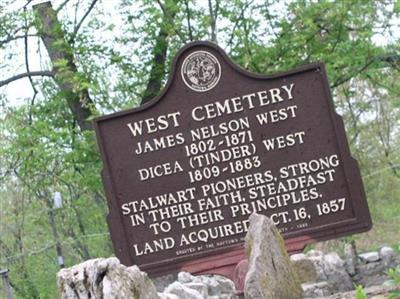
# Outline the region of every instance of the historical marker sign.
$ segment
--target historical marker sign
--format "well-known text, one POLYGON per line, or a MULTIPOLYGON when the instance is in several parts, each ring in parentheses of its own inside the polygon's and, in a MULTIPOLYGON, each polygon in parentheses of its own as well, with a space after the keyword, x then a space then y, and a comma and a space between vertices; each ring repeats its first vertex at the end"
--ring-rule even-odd
POLYGON ((171 77, 161 95, 141 107, 100 117, 95 120, 97 136, 104 164, 103 178, 110 210, 108 221, 116 254, 125 265, 136 264, 152 274, 181 267, 198 260, 202 261, 202 270, 239 262, 233 253, 242 252, 241 246, 248 226, 248 216, 254 212, 266 215, 272 219, 283 235, 290 250, 295 250, 314 240, 322 240, 368 230, 372 225, 357 164, 350 154, 341 118, 335 113, 323 64, 317 63, 281 74, 267 76, 252 74, 234 65, 218 46, 206 42, 194 42, 181 49, 174 60, 171 77))

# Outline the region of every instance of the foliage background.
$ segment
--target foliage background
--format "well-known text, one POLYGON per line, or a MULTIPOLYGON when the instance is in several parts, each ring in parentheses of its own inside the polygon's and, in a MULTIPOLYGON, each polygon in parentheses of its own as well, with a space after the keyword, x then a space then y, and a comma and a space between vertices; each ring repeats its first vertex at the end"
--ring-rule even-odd
POLYGON ((101 163, 89 120, 95 116, 136 106, 150 99, 160 91, 168 75, 171 59, 182 45, 193 40, 212 40, 226 50, 236 63, 249 70, 260 73, 273 73, 317 61, 325 61, 337 111, 343 116, 352 152, 360 165, 375 228, 368 233, 318 245, 325 250, 342 248, 345 242, 355 241, 360 251, 374 249, 385 244, 399 247, 400 235, 400 26, 400 1, 371 0, 325 1, 268 1, 133 0, 62 0, 52 2, 43 15, 34 1, 17 1, 5 0, 0 2, 0 106, 0 268, 10 268, 10 279, 16 298, 57 298, 55 276, 58 269, 57 255, 63 254, 66 267, 90 258, 113 255, 105 219, 108 210, 100 179, 101 163), (62 209, 53 209, 53 192, 61 192, 64 205, 62 209))

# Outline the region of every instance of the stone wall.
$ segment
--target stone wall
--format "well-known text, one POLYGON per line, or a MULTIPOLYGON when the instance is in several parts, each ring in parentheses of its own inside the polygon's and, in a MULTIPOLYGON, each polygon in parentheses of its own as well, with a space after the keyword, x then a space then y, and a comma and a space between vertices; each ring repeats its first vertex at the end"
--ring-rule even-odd
MULTIPOLYGON (((58 283, 62 299, 89 298, 102 298, 106 299, 117 298, 150 299, 232 299, 240 298, 235 294, 235 288, 233 282, 226 278, 214 275, 208 275, 194 276, 186 272, 182 272, 155 279, 156 284, 143 272, 136 266, 128 267, 122 266, 116 258, 90 260, 70 268, 61 270, 58 274, 58 283)), ((356 257, 351 250, 345 249, 346 256, 343 260, 336 252, 326 253, 319 251, 311 251, 305 254, 292 255, 290 259, 293 267, 302 284, 304 298, 353 298, 354 293, 348 292, 354 290, 355 285, 361 285, 368 289, 374 286, 391 288, 389 278, 386 273, 388 269, 400 267, 400 258, 391 247, 382 247, 380 250, 361 254, 356 257)))
MULTIPOLYGON (((355 285, 363 285, 367 290, 370 289, 376 292, 378 285, 382 289, 382 293, 391 288, 388 275, 386 275, 387 269, 399 267, 400 263, 400 258, 391 247, 383 247, 378 251, 370 252, 361 254, 355 259, 351 259, 352 252, 347 251, 346 258, 342 259, 336 252, 326 253, 319 251, 311 251, 306 254, 296 254, 291 256, 292 263, 298 275, 301 280, 305 298, 340 298, 340 296, 347 298, 353 298, 355 285)), ((187 273, 179 273, 177 281, 166 287, 163 294, 174 293, 178 297, 164 297, 177 299, 192 298, 214 299, 221 298, 236 298, 235 296, 233 283, 228 279, 217 276, 199 276, 195 277, 187 273), (189 289, 196 291, 197 297, 186 297, 189 289)))
MULTIPOLYGON (((264 215, 252 214, 250 218, 250 224, 245 241, 245 249, 247 260, 247 272, 244 282, 244 297, 248 299, 293 299, 325 297, 354 290, 354 285, 362 285, 368 287, 377 285, 381 286, 387 284, 388 278, 385 272, 391 268, 399 267, 399 256, 389 247, 383 247, 378 251, 361 254, 357 256, 351 246, 346 246, 344 260, 335 252, 325 254, 320 251, 311 251, 305 254, 296 254, 289 257, 286 251, 282 237, 271 220, 264 215)), ((58 274, 57 280, 61 295, 61 299, 90 299, 94 298, 109 299, 125 298, 136 299, 233 299, 238 298, 234 283, 228 279, 220 276, 206 275, 196 276, 183 272, 156 279, 157 288, 152 280, 136 266, 127 267, 121 264, 117 258, 90 260, 70 268, 61 270, 58 274)))
MULTIPOLYGON (((84 298, 102 298, 106 299, 117 298, 150 299, 237 299, 233 282, 226 278, 214 275, 208 275, 194 276, 185 272, 157 279, 159 288, 157 289, 146 273, 142 272, 136 266, 128 267, 122 266, 116 258, 94 259, 67 269, 61 270, 58 275, 58 283, 62 299, 84 298)), ((325 254, 319 251, 311 251, 306 254, 300 254, 292 255, 290 259, 296 272, 301 280, 305 298, 354 298, 354 286, 360 284, 376 293, 378 285, 382 293, 391 288, 386 271, 391 268, 400 267, 400 257, 389 247, 383 247, 378 251, 364 253, 353 259, 349 251, 346 256, 343 260, 337 253, 329 253, 325 254)))
POLYGON ((337 253, 329 253, 325 254, 319 251, 311 251, 306 254, 300 254, 292 255, 291 259, 302 280, 302 285, 305 297, 312 298, 327 296, 342 292, 354 290, 354 285, 361 285, 365 287, 380 286, 388 282, 389 278, 386 273, 388 269, 398 267, 400 263, 399 257, 391 247, 383 247, 378 251, 363 253, 356 257, 351 250, 345 249, 346 259, 341 259, 337 253))
MULTIPOLYGON (((371 290, 376 290, 375 286, 386 286, 390 288, 389 278, 386 273, 388 269, 399 267, 400 263, 400 258, 391 247, 382 247, 379 251, 375 251, 361 254, 354 259, 352 251, 346 249, 346 256, 343 260, 336 252, 326 253, 319 251, 311 251, 306 254, 296 254, 291 256, 292 263, 301 281, 305 298, 319 298, 329 296, 333 296, 329 298, 340 298, 331 295, 340 293, 347 298, 351 298, 355 285, 362 285, 367 289, 374 286, 371 290)), ((195 277, 187 273, 181 272, 178 276, 177 280, 164 289, 164 294, 172 293, 178 296, 170 298, 193 298, 191 297, 186 297, 189 288, 196 292, 196 298, 210 299, 225 298, 235 298, 234 287, 232 282, 228 279, 217 276, 199 276, 195 277)))

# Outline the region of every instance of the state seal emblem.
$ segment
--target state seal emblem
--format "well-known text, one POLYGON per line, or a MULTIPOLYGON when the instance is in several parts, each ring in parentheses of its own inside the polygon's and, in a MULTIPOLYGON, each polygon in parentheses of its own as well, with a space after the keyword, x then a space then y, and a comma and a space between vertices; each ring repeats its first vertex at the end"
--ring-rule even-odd
POLYGON ((181 72, 182 78, 185 84, 191 89, 198 92, 204 92, 209 90, 216 86, 220 79, 221 75, 221 67, 219 62, 215 56, 210 53, 206 51, 195 51, 187 56, 184 61, 182 65, 181 72))

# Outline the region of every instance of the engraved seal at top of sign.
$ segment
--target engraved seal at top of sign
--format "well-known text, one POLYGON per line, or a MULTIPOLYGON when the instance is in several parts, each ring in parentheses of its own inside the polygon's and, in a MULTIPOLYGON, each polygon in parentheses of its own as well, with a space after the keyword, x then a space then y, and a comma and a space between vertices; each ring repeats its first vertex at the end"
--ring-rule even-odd
POLYGON ((181 72, 182 78, 185 84, 191 89, 198 92, 204 92, 209 90, 216 86, 220 79, 221 75, 221 68, 220 64, 218 60, 215 56, 210 53, 206 51, 195 51, 186 57, 182 65, 181 72))

